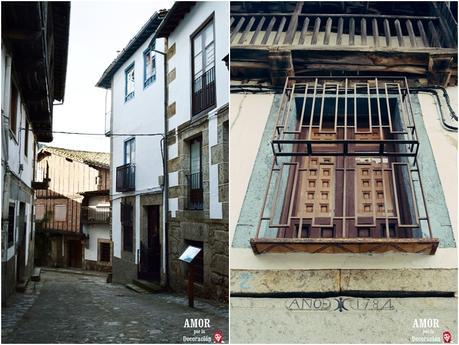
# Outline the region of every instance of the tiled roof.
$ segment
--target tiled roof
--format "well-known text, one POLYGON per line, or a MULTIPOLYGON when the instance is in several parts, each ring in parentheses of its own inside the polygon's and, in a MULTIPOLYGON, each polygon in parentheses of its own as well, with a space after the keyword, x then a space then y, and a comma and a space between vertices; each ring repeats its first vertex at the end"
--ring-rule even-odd
POLYGON ((43 146, 39 152, 47 152, 87 164, 88 165, 104 168, 109 168, 110 162, 110 153, 104 152, 83 151, 77 150, 73 150, 64 148, 45 146, 43 146))

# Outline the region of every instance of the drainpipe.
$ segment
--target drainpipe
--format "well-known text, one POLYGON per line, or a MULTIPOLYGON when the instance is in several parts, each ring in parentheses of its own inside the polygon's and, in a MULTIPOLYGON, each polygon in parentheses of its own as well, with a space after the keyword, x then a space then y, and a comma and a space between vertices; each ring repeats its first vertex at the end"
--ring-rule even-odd
MULTIPOLYGON (((169 185, 168 180, 168 121, 167 113, 168 103, 168 95, 167 72, 168 68, 167 59, 167 55, 165 54, 163 55, 164 63, 164 132, 164 161, 164 206, 165 222, 164 226, 165 232, 165 248, 164 246, 165 254, 165 260, 166 286, 169 286, 169 239, 168 232, 169 228, 168 215, 169 211, 168 202, 168 189, 169 185)), ((164 40, 164 49, 167 53, 168 44, 168 40, 167 36, 164 40)))
MULTIPOLYGON (((167 64, 167 53, 153 49, 153 45, 156 39, 156 35, 151 41, 150 46, 153 51, 163 56, 164 64, 163 62, 164 72, 164 121, 164 134, 162 138, 163 162, 163 208, 164 212, 163 219, 163 236, 164 240, 163 247, 164 258, 163 261, 165 264, 164 268, 166 281, 164 285, 169 286, 169 261, 168 257, 169 253, 168 218, 169 209, 168 204, 168 164, 167 166, 168 158, 168 147, 167 143, 168 123, 167 115, 168 97, 167 72, 168 67, 167 64)), ((168 40, 164 37, 164 51, 167 51, 168 40)))

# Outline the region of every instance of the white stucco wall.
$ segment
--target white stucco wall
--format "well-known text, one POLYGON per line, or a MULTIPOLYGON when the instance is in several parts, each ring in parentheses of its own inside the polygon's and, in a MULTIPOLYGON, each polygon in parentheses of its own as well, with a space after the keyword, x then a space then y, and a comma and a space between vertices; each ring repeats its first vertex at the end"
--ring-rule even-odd
POLYGON ((84 249, 84 259, 87 260, 98 261, 98 240, 103 239, 110 240, 110 229, 109 225, 101 224, 95 224, 93 225, 84 225, 84 232, 89 234, 89 247, 84 249))
MULTIPOLYGON (((390 253, 374 255, 362 254, 318 254, 298 253, 254 255, 252 249, 231 247, 230 264, 231 269, 257 269, 261 270, 292 269, 383 269, 410 268, 457 268, 457 248, 438 248, 435 255, 426 255, 395 253, 390 253)), ((248 185, 264 128, 272 105, 272 96, 268 95, 238 94, 231 94, 230 123, 231 138, 230 143, 230 179, 231 183, 230 194, 230 243, 232 243, 235 229, 248 185)), ((421 96, 420 100, 426 127, 434 154, 452 223, 457 224, 457 133, 450 134, 442 129, 436 115, 429 118, 428 114, 436 114, 431 105, 432 101, 430 96, 421 96)), ((449 91, 452 102, 457 109, 457 95, 454 88, 449 91)))
POLYGON ((113 255, 118 258, 121 258, 121 230, 120 207, 121 201, 119 198, 117 199, 112 200, 112 231, 113 251, 113 255))
MULTIPOLYGON (((113 136, 112 159, 114 174, 117 167, 124 164, 124 142, 134 134, 149 133, 164 133, 164 105, 163 58, 162 54, 156 54, 156 81, 144 88, 144 68, 143 53, 151 41, 150 36, 142 45, 120 68, 115 74, 112 81, 112 134, 129 134, 125 136, 113 136), (125 69, 134 61, 135 77, 135 97, 125 102, 125 69)), ((136 191, 147 191, 152 189, 159 190, 158 176, 163 175, 162 160, 160 146, 161 136, 137 136, 135 140, 136 191)), ((155 50, 164 51, 164 39, 157 39, 155 50)), ((117 195, 116 188, 116 178, 112 178, 112 194, 117 195)))
POLYGON ((251 94, 250 96, 246 94, 231 94, 231 104, 230 111, 229 128, 231 135, 229 155, 230 165, 229 170, 231 185, 230 192, 230 218, 229 222, 230 236, 230 243, 232 242, 233 236, 250 178, 262 137, 264 129, 273 101, 273 95, 267 94, 251 94), (258 114, 253 117, 252 114, 258 114))
MULTIPOLYGON (((34 135, 31 131, 32 127, 29 123, 29 132, 25 131, 27 115, 25 109, 20 89, 18 87, 18 97, 16 117, 16 130, 12 132, 9 129, 9 121, 11 94, 11 70, 12 58, 7 53, 3 44, 1 47, 1 83, 2 130, 1 134, 2 138, 2 191, 4 187, 4 175, 6 164, 13 175, 21 181, 25 185, 30 187, 33 179, 33 173, 35 161, 34 152, 34 148, 36 144, 34 135), (25 154, 25 143, 27 135, 28 139, 27 156, 25 154)), ((25 253, 27 263, 30 242, 30 233, 33 229, 30 223, 30 215, 31 209, 30 203, 26 203, 26 242, 25 253)), ((8 260, 15 256, 18 236, 18 225, 16 220, 15 225, 14 244, 6 250, 6 255, 2 255, 2 260, 8 260)), ((19 202, 14 195, 10 195, 8 202, 14 203, 16 215, 19 215, 19 202)), ((2 202, 6 201, 2 199, 2 202)))
MULTIPOLYGON (((457 132, 448 132, 442 126, 440 120, 440 114, 437 110, 438 106, 437 101, 431 94, 419 94, 419 101, 422 109, 423 117, 435 159, 435 161, 441 182, 454 232, 454 236, 457 244, 458 236, 457 222, 458 202, 458 179, 457 158, 458 136, 457 132)), ((458 87, 450 87, 446 89, 450 98, 452 108, 458 114, 458 87)), ((443 100, 442 106, 445 117, 449 118, 449 112, 443 100)))
POLYGON ((168 46, 171 47, 175 42, 176 46, 176 54, 168 63, 168 71, 176 70, 176 80, 170 84, 169 91, 169 104, 176 102, 176 115, 169 120, 169 130, 180 125, 185 122, 190 120, 191 116, 191 105, 192 83, 191 36, 213 13, 214 17, 216 84, 217 86, 216 91, 217 109, 229 102, 229 73, 224 61, 221 60, 228 54, 229 40, 229 33, 227 28, 229 27, 229 2, 205 1, 207 2, 198 2, 182 20, 178 26, 170 35, 168 39, 168 46))
MULTIPOLYGON (((120 212, 121 196, 126 195, 137 195, 134 212, 136 221, 134 225, 135 236, 134 251, 135 254, 140 245, 140 194, 145 193, 161 191, 158 178, 163 175, 163 170, 161 150, 161 135, 135 136, 135 143, 135 191, 124 193, 116 192, 116 168, 124 164, 124 142, 137 134, 164 134, 164 57, 160 54, 156 53, 156 80, 144 88, 144 52, 152 40, 152 34, 118 70, 112 79, 111 100, 112 115, 111 124, 111 134, 127 134, 122 136, 116 135, 112 137, 111 148, 111 159, 112 165, 111 169, 112 183, 111 191, 112 197, 112 229, 113 253, 116 258, 121 258, 121 233, 120 212), (134 62, 135 75, 135 96, 129 100, 125 102, 125 69, 134 62)), ((164 51, 164 39, 156 39, 155 50, 164 51)))

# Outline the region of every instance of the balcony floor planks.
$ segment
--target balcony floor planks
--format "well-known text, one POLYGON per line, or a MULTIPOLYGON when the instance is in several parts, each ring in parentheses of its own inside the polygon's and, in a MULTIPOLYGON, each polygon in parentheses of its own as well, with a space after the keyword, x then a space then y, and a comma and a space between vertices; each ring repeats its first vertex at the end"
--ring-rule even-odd
POLYGON ((434 255, 437 249, 439 243, 439 239, 413 238, 406 239, 394 238, 388 239, 382 238, 378 239, 364 238, 303 238, 281 238, 269 239, 258 238, 260 239, 251 239, 251 245, 255 254, 272 253, 292 253, 296 252, 315 253, 338 254, 379 253, 393 252, 427 254, 434 255))

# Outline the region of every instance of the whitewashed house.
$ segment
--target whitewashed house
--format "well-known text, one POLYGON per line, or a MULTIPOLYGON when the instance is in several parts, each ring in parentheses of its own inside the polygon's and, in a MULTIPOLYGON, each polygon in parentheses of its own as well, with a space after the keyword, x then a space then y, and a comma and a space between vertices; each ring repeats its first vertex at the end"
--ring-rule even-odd
POLYGON ((188 283, 187 267, 177 259, 188 245, 199 246, 202 250, 194 262, 195 282, 195 290, 202 296, 223 300, 227 299, 228 291, 228 137, 229 72, 227 65, 229 50, 229 2, 208 2, 176 2, 170 10, 157 32, 158 37, 164 37, 167 51, 167 114, 166 129, 167 137, 168 187, 167 191, 168 209, 168 222, 170 285, 175 291, 184 291, 188 283))
POLYGON ((47 188, 47 181, 34 181, 35 161, 37 142, 51 142, 52 135, 53 101, 63 102, 64 97, 67 61, 70 9, 70 2, 28 2, 24 3, 2 2, 1 8, 2 16, 1 69, 2 157, 1 172, 2 194, 2 303, 16 290, 22 291, 29 280, 34 264, 34 189, 47 188))
POLYGON ((110 216, 111 218, 109 190, 103 189, 104 190, 90 191, 81 193, 84 197, 82 202, 81 221, 81 229, 85 239, 84 257, 85 268, 89 270, 107 271, 111 271, 112 254, 111 231, 110 216))
POLYGON ((164 51, 164 39, 158 39, 150 46, 156 30, 167 12, 160 11, 154 13, 146 23, 104 72, 96 86, 110 90, 111 98, 108 115, 106 132, 110 137, 111 165, 110 169, 111 182, 110 193, 111 197, 113 254, 112 269, 114 282, 129 283, 138 278, 158 282, 165 281, 163 189, 162 139, 164 131, 164 83, 163 56, 154 51, 164 51))

